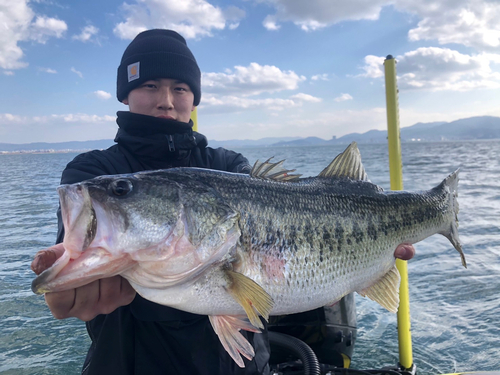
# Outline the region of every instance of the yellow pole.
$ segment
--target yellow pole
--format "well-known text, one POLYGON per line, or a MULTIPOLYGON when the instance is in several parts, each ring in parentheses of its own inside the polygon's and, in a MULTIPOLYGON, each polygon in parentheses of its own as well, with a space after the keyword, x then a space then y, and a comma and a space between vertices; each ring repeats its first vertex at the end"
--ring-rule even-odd
MULTIPOLYGON (((389 54, 384 62, 388 130, 389 164, 390 170, 391 190, 403 190, 402 167, 399 119, 398 94, 396 74, 396 60, 389 54)), ((397 258, 396 265, 401 275, 400 296, 400 303, 397 315, 398 327, 399 351, 399 357, 400 365, 406 369, 411 369, 413 365, 412 345, 411 336, 410 309, 407 262, 397 258)))
POLYGON ((191 119, 193 122, 193 131, 198 131, 197 108, 196 106, 195 108, 191 113, 191 119))

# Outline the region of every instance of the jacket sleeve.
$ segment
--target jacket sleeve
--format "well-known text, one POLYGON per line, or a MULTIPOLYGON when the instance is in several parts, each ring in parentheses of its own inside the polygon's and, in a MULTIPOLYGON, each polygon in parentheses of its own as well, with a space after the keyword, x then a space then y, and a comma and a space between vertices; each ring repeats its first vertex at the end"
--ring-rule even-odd
POLYGON ((228 163, 228 171, 232 172, 249 174, 252 169, 247 158, 240 153, 235 152, 230 150, 226 150, 228 163))
POLYGON ((238 173, 242 173, 249 174, 251 170, 251 167, 247 159, 240 153, 222 148, 213 149, 209 147, 206 148, 209 158, 209 164, 208 168, 230 172, 238 173))

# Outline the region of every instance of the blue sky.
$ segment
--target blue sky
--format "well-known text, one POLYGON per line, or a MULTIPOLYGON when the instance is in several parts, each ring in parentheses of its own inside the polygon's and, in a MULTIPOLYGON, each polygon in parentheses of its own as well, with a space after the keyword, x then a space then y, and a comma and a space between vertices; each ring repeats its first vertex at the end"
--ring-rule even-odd
POLYGON ((0 142, 19 143, 101 139, 113 139, 117 128, 115 121, 116 111, 128 109, 116 99, 116 71, 124 49, 138 32, 151 28, 168 28, 176 30, 185 37, 202 71, 202 98, 198 111, 200 131, 210 139, 254 139, 283 136, 317 136, 327 139, 349 133, 386 128, 383 60, 389 54, 395 55, 397 62, 401 126, 409 126, 419 122, 446 121, 481 115, 500 116, 500 2, 496 0, 288 0, 103 0, 0 0, 0 98, 0 142))

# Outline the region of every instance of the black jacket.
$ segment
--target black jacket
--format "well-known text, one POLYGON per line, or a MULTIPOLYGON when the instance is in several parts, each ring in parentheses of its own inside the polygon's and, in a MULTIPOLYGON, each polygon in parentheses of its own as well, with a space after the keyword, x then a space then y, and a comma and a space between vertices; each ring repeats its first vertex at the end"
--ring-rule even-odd
MULTIPOLYGON (((269 349, 266 331, 261 334, 242 332, 255 349, 256 357, 251 363, 245 359, 245 369, 240 369, 225 351, 206 316, 196 315, 153 303, 137 295, 130 305, 119 308, 110 314, 98 316, 86 324, 92 343, 82 370, 83 375, 174 374, 208 375, 221 374, 268 374, 269 349)), ((202 135, 191 130, 193 125, 126 112, 118 112, 119 130, 115 139, 116 145, 102 151, 93 151, 79 155, 66 166, 61 179, 62 184, 75 183, 101 175, 130 173, 147 170, 162 169, 183 166, 199 167, 234 172, 247 173, 251 170, 247 160, 241 154, 221 148, 213 149, 207 146, 207 139, 202 135)), ((64 234, 61 218, 58 211, 59 225, 58 242, 62 242, 64 234)))

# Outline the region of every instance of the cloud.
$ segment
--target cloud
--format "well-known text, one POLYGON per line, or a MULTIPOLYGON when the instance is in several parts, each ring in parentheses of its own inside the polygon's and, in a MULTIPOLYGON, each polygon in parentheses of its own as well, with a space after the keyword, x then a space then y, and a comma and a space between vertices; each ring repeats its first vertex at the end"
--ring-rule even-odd
POLYGON ((32 40, 40 43, 44 43, 51 37, 61 38, 68 27, 65 22, 57 19, 35 14, 35 13, 29 6, 28 0, 0 0, 0 23, 2 26, 2 31, 0 34, 0 67, 8 70, 25 68, 29 64, 22 61, 23 55, 23 51, 18 43, 32 40))
POLYGON ((116 119, 116 117, 107 115, 102 116, 85 114, 80 113, 72 114, 54 114, 46 116, 27 116, 15 115, 8 113, 0 113, 0 122, 21 123, 48 123, 54 120, 59 120, 65 122, 72 122, 93 123, 114 122, 116 119))
POLYGON ((72 70, 70 71, 76 74, 81 78, 83 79, 83 74, 79 71, 77 70, 73 67, 72 66, 70 70, 72 70))
POLYGON ((234 6, 230 6, 224 10, 211 4, 204 0, 165 0, 161 1, 151 0, 135 0, 133 4, 123 3, 122 8, 126 18, 125 21, 117 24, 114 29, 114 33, 119 37, 123 39, 132 39, 140 32, 152 28, 160 28, 173 29, 177 31, 186 38, 195 38, 207 36, 212 36, 212 30, 221 30, 227 27, 234 30, 239 24, 239 20, 245 16, 245 12, 234 6))
POLYGON ((233 70, 228 70, 224 73, 202 73, 202 81, 203 91, 208 93, 237 94, 245 96, 257 95, 265 92, 270 93, 285 90, 293 90, 298 88, 298 84, 307 78, 298 75, 292 71, 283 71, 274 66, 264 65, 260 65, 257 63, 250 63, 248 67, 239 66, 235 66, 233 70))
POLYGON ((475 48, 480 51, 497 51, 500 47, 500 2, 489 0, 464 0, 446 1, 424 0, 417 1, 411 0, 344 0, 336 1, 333 6, 331 0, 259 0, 274 8, 275 13, 266 16, 263 25, 269 30, 277 30, 280 22, 292 22, 305 31, 312 31, 345 21, 368 20, 378 20, 383 7, 392 6, 399 11, 417 16, 420 20, 417 26, 409 31, 408 35, 409 41, 436 40, 441 44, 456 43, 475 48))
POLYGON ((350 94, 344 93, 343 92, 340 96, 335 98, 334 101, 339 102, 350 100, 353 100, 353 98, 350 94))
POLYGON ((60 115, 55 114, 41 118, 42 121, 49 120, 62 120, 63 122, 78 123, 94 123, 115 122, 117 117, 107 115, 101 116, 78 113, 76 114, 58 114, 60 115))
POLYGON ((226 20, 228 24, 228 29, 233 30, 239 27, 240 21, 241 19, 245 18, 246 14, 245 11, 235 6, 229 6, 229 7, 223 10, 223 15, 226 20))
POLYGON ((374 20, 378 19, 381 10, 383 6, 388 4, 390 0, 356 0, 336 1, 333 5, 331 0, 267 0, 264 2, 274 7, 276 13, 265 17, 273 22, 267 22, 277 28, 279 27, 278 22, 292 22, 305 31, 314 31, 342 21, 351 20, 361 20, 363 19, 374 20))
POLYGON ((281 26, 277 24, 275 16, 267 15, 262 24, 267 30, 274 31, 279 30, 281 26))
POLYGON ((91 38, 99 32, 98 28, 92 25, 88 25, 83 28, 80 34, 76 35, 73 35, 72 39, 81 41, 82 42, 87 42, 91 40, 91 38))
POLYGON ((41 16, 37 16, 35 20, 31 25, 31 39, 43 44, 51 37, 61 38, 66 30, 67 30, 67 26, 65 22, 58 19, 41 16))
MULTIPOLYGON (((403 90, 421 90, 440 91, 444 90, 465 91, 476 89, 500 88, 500 73, 492 68, 493 64, 500 64, 500 55, 483 53, 474 55, 463 54, 457 51, 446 48, 427 47, 416 49, 396 58, 398 79, 398 87, 403 90)), ((367 56, 365 60, 364 73, 359 76, 374 78, 383 77, 383 57, 367 56)))
MULTIPOLYGON (((372 129, 385 129, 386 125, 386 108, 375 107, 362 110, 351 110, 327 111, 319 113, 313 118, 307 118, 297 121, 294 127, 311 129, 313 135, 325 138, 330 134, 339 137, 353 132, 356 128, 356 132, 363 133, 372 129)), ((300 132, 291 130, 290 134, 300 134, 300 132)))
POLYGON ((113 139, 116 132, 116 117, 107 115, 102 116, 82 113, 68 114, 56 114, 45 116, 25 116, 15 115, 8 113, 0 113, 0 133, 5 141, 10 143, 45 142, 58 142, 80 140, 113 139), (15 126, 16 132, 11 131, 15 126))
POLYGON ((20 123, 23 121, 23 117, 18 115, 14 115, 9 113, 0 113, 0 120, 1 122, 20 123))
POLYGON ((299 136, 297 137, 314 136, 329 140, 334 134, 338 137, 356 131, 362 133, 375 128, 382 130, 386 128, 386 108, 371 108, 364 110, 323 111, 315 112, 314 116, 302 116, 294 107, 288 107, 286 111, 282 111, 277 117, 268 116, 264 119, 235 123, 231 120, 231 116, 227 116, 228 119, 208 125, 204 133, 211 139, 223 140, 234 139, 261 139, 263 133, 267 137, 299 136))
POLYGON ((446 2, 432 1, 432 7, 430 0, 418 2, 408 0, 403 2, 402 9, 418 14, 422 19, 414 29, 410 30, 408 36, 410 41, 429 40, 436 40, 441 44, 456 43, 475 48, 480 51, 487 50, 498 50, 500 46, 500 6, 499 1, 469 0, 458 0, 450 3, 446 2))
POLYGON ((289 108, 300 107, 306 102, 314 103, 321 102, 322 99, 303 93, 299 93, 287 98, 260 98, 256 99, 233 95, 221 96, 210 94, 205 95, 200 107, 204 113, 222 113, 239 112, 243 110, 254 110, 277 111, 282 111, 289 108))
POLYGON ((102 90, 96 90, 98 91, 94 91, 93 94, 100 99, 105 100, 107 100, 111 98, 112 96, 111 94, 102 90))
POLYGON ((44 68, 40 67, 38 70, 42 72, 48 73, 51 74, 57 74, 57 71, 53 69, 49 68, 44 68))
POLYGON ((322 100, 321 98, 315 97, 311 95, 303 93, 299 93, 292 96, 291 97, 291 98, 299 101, 308 102, 321 102, 322 100))
POLYGON ((449 90, 462 91, 466 91, 479 88, 500 88, 500 72, 493 71, 491 67, 492 63, 499 61, 500 55, 485 54, 473 55, 462 54, 457 51, 445 48, 427 47, 429 48, 420 48, 414 51, 408 52, 397 58, 398 62, 397 72, 399 76, 398 85, 401 89, 425 89, 433 91, 449 90))
POLYGON ((359 76, 371 78, 379 78, 384 76, 384 72, 383 65, 385 58, 372 55, 369 55, 364 58, 365 65, 360 68, 366 72, 359 75, 359 76))
POLYGON ((323 74, 315 75, 311 77, 311 80, 314 81, 322 80, 323 81, 329 81, 328 74, 326 73, 323 74))

